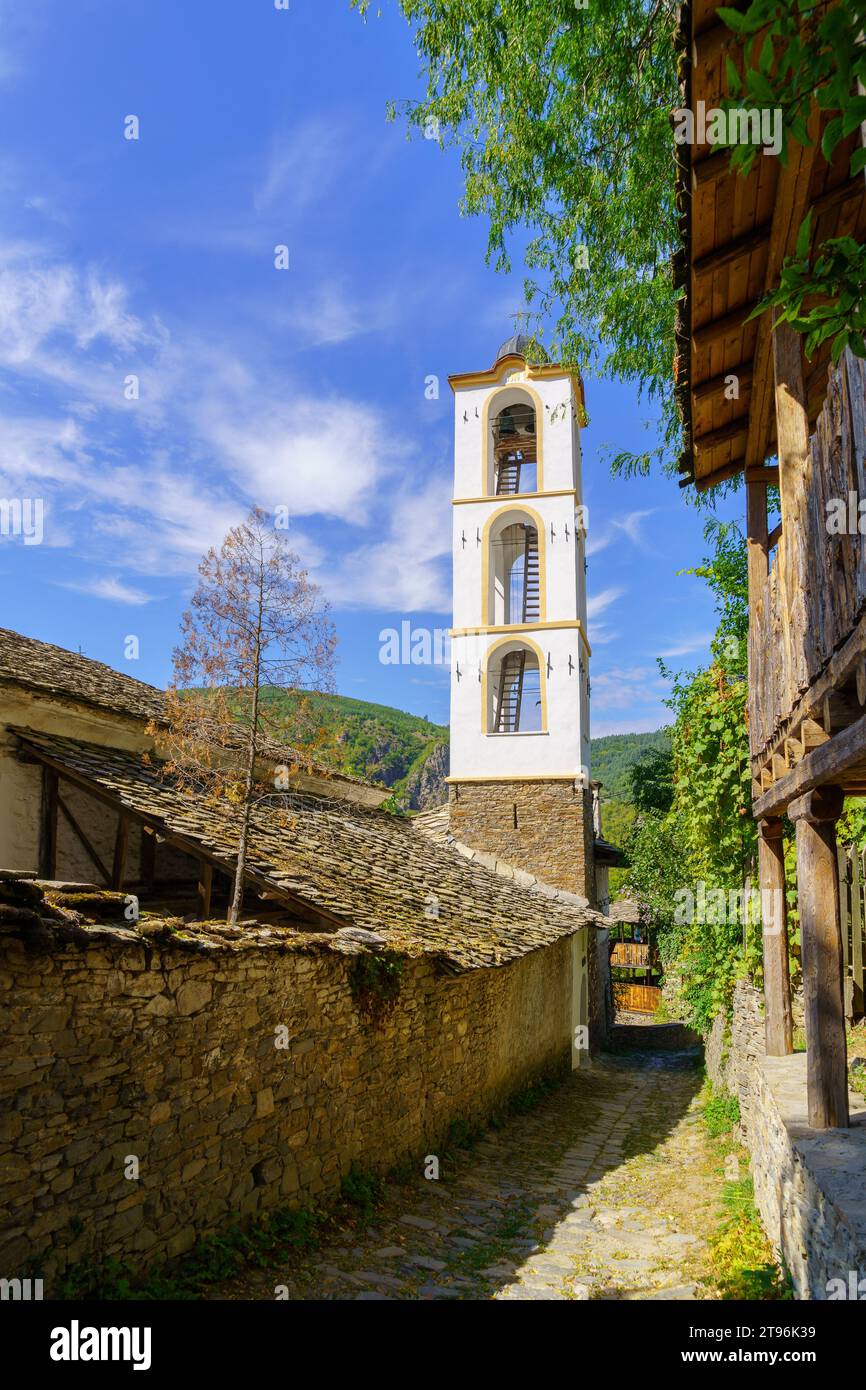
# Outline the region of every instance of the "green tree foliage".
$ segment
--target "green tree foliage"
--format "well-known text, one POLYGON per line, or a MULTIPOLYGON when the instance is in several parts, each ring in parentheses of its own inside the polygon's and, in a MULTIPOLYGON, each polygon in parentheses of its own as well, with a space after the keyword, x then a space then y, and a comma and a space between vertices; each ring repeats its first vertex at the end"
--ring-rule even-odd
POLYGON ((714 1015, 728 1003, 735 978, 745 967, 756 965, 757 924, 743 919, 738 896, 755 871, 756 831, 750 812, 751 789, 746 709, 747 562, 745 541, 736 526, 710 521, 705 534, 714 547, 711 557, 690 573, 707 581, 715 595, 719 623, 708 668, 675 676, 669 705, 674 714, 669 763, 656 756, 632 771, 633 795, 639 811, 626 847, 630 862, 626 885, 644 902, 658 933, 660 951, 673 998, 690 1024, 705 1031, 714 1015), (712 908, 700 917, 700 893, 712 908), (689 913, 684 892, 691 893, 694 912, 689 913), (725 892, 723 904, 716 890, 725 892))
MULTIPOLYGON (((511 240, 523 250, 527 315, 540 339, 544 323, 552 326, 551 354, 567 363, 636 382, 660 408, 660 428, 643 449, 620 451, 611 462, 617 471, 646 472, 655 461, 673 472, 682 437, 670 387, 677 297, 670 264, 680 244, 676 198, 675 144, 669 118, 681 103, 676 46, 678 0, 592 0, 582 8, 572 0, 395 0, 411 27, 426 89, 423 100, 395 104, 411 129, 459 151, 465 177, 464 214, 486 216, 489 228, 488 257, 500 270, 512 269, 511 240)), ((806 122, 811 99, 833 114, 818 156, 829 161, 837 144, 866 119, 866 99, 858 92, 857 79, 866 82, 866 0, 754 0, 719 11, 745 48, 744 81, 729 57, 728 76, 735 106, 782 109, 784 142, 807 139, 806 122)), ((866 262, 855 241, 844 239, 820 247, 816 260, 800 257, 786 269, 778 294, 769 298, 811 343, 832 335, 837 355, 847 341, 860 352, 864 325, 863 285, 866 262), (829 297, 829 303, 802 305, 810 290, 829 297)), ((740 146, 732 152, 732 166, 747 174, 756 156, 756 146, 740 146)), ((852 158, 852 175, 863 167, 863 150, 852 158)), ((350 0, 366 16, 371 0, 350 0)))
MULTIPOLYGON (((459 149, 465 178, 464 214, 486 216, 489 226, 488 258, 501 270, 511 269, 509 238, 519 233, 527 269, 526 299, 537 333, 547 318, 554 324, 551 353, 565 362, 598 368, 639 384, 659 403, 663 422, 659 446, 618 456, 618 463, 645 470, 655 458, 672 460, 679 451, 679 426, 669 390, 674 343, 676 293, 671 279, 671 257, 678 245, 674 146, 669 113, 680 103, 674 37, 677 21, 676 0, 593 0, 583 9, 570 0, 397 0, 410 25, 426 82, 426 99, 398 105, 412 129, 459 149)), ((351 0, 365 14, 370 0, 351 0)))
POLYGON ((637 811, 644 813, 652 812, 665 813, 671 809, 674 794, 673 777, 673 753, 669 750, 655 748, 647 751, 630 770, 631 800, 637 811))

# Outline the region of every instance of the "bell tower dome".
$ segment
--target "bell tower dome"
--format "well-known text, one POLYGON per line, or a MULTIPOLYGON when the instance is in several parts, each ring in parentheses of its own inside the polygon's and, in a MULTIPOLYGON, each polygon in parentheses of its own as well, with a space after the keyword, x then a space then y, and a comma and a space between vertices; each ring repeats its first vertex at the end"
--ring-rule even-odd
POLYGON ((593 840, 589 742, 589 648, 586 631, 585 516, 581 491, 580 427, 584 411, 582 381, 559 365, 540 360, 529 339, 517 334, 503 343, 491 370, 449 377, 455 400, 455 440, 451 708, 450 827, 456 838, 594 902, 593 840))

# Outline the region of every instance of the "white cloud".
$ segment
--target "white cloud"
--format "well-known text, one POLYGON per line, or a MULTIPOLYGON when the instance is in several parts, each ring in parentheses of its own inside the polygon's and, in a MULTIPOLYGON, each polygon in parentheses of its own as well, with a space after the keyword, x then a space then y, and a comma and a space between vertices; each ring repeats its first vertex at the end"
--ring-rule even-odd
POLYGON ((705 632, 681 640, 674 645, 659 653, 662 658, 672 658, 691 654, 698 651, 708 651, 714 634, 710 632, 705 632))
POLYGON ((644 542, 641 533, 641 524, 644 519, 654 514, 659 508, 652 508, 633 511, 620 520, 612 519, 612 526, 623 533, 636 545, 640 545, 644 542))
POLYGON ((633 667, 615 667, 600 673, 593 673, 591 679, 592 694, 591 699, 593 708, 604 712, 658 704, 668 688, 656 666, 637 666, 633 667))
POLYGON ((100 576, 80 582, 65 582, 60 586, 102 599, 137 606, 147 604, 152 600, 152 596, 125 583, 113 576, 100 576))
POLYGON ((625 592, 622 588, 611 587, 589 597, 587 603, 587 616, 590 621, 599 614, 603 612, 625 592))
POLYGON ((319 200, 333 183, 340 169, 346 163, 349 132, 344 122, 312 117, 300 125, 275 137, 268 156, 265 174, 254 195, 254 206, 257 212, 267 211, 277 206, 297 212, 319 200))
POLYGON ((444 475, 430 480, 421 492, 407 489, 389 500, 386 524, 388 533, 382 541, 365 544, 350 552, 325 582, 327 591, 334 601, 346 606, 366 606, 404 613, 419 612, 451 612, 450 572, 446 559, 451 554, 451 530, 450 521, 451 479, 444 475))
POLYGON ((606 549, 619 538, 617 534, 624 535, 637 547, 645 549, 646 545, 641 529, 641 525, 644 519, 654 514, 659 508, 632 511, 620 519, 612 519, 607 527, 596 531, 591 526, 586 545, 587 558, 606 549))

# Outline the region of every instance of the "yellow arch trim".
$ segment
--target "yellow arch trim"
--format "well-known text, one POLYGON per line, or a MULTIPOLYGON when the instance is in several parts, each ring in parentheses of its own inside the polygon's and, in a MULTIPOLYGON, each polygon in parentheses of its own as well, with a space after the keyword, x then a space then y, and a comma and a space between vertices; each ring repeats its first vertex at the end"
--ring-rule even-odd
POLYGON ((503 646, 510 645, 516 648, 524 646, 532 650, 537 657, 540 680, 541 706, 541 733, 548 733, 547 677, 545 657, 539 646, 530 638, 522 635, 518 638, 512 635, 502 637, 490 646, 485 654, 482 666, 481 695, 482 704, 481 717, 481 731, 486 735, 490 732, 487 727, 488 689, 488 670, 491 657, 503 646))
POLYGON ((489 395, 485 401, 482 414, 482 429, 483 433, 481 494, 485 497, 493 496, 490 486, 492 462, 491 454, 490 423, 492 408, 499 397, 506 391, 517 390, 525 392, 534 402, 536 421, 537 459, 536 492, 544 492, 543 473, 543 441, 544 407, 539 393, 525 381, 505 382, 489 395))
POLYGON ((546 533, 544 523, 539 514, 533 508, 521 504, 516 498, 514 502, 501 506, 488 517, 482 533, 482 626, 494 625, 490 610, 490 564, 491 552, 490 535, 493 525, 498 519, 509 513, 522 514, 531 519, 538 535, 539 567, 540 622, 546 622, 546 600, 547 596, 546 567, 546 533))

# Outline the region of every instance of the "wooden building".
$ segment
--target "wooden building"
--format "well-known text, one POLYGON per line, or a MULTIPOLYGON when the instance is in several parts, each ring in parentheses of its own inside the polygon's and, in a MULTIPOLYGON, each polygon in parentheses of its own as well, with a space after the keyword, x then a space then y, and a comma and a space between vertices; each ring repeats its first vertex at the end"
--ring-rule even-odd
POLYGON ((845 795, 866 795, 866 554, 857 522, 859 499, 866 497, 866 368, 849 350, 833 368, 827 345, 807 360, 802 337, 767 313, 748 319, 760 297, 778 285, 781 264, 794 253, 800 224, 811 208, 813 248, 830 237, 849 235, 861 242, 866 231, 866 188, 862 175, 849 178, 849 157, 862 136, 856 129, 827 163, 819 145, 830 114, 814 109, 808 122, 812 145, 791 144, 786 165, 768 151, 759 152, 747 177, 729 172, 730 152, 699 141, 703 116, 727 96, 726 59, 744 65, 738 39, 717 17, 717 0, 696 0, 681 11, 683 106, 692 113, 695 142, 678 144, 679 204, 684 249, 677 271, 684 290, 678 327, 676 386, 686 434, 682 485, 705 489, 744 473, 749 568, 749 722, 754 814, 759 823, 760 879, 782 910, 764 914, 764 950, 767 1053, 781 1056, 793 1050, 782 844, 783 815, 796 826, 797 874, 808 1055, 809 1123, 818 1128, 848 1125, 848 1109, 840 921, 835 828, 845 795), (767 504, 769 487, 779 488, 781 520, 772 526, 767 504), (842 531, 830 524, 843 504, 847 521, 842 531))

